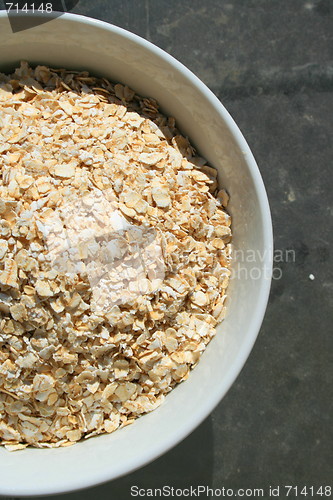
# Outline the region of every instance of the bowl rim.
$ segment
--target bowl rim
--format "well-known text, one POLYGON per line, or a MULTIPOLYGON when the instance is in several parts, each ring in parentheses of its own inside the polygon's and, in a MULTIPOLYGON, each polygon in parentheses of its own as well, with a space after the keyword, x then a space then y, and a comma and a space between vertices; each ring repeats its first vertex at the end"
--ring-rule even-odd
MULTIPOLYGON (((137 458, 129 460, 126 465, 112 471, 105 468, 99 473, 85 478, 72 476, 70 480, 56 488, 52 488, 47 491, 39 489, 38 484, 27 489, 17 484, 10 488, 0 485, 0 495, 19 496, 25 496, 64 493, 93 487, 128 474, 148 464, 170 450, 189 435, 213 410, 226 394, 240 373, 250 353, 258 335, 265 313, 269 296, 273 266, 273 234, 271 214, 267 195, 261 175, 253 155, 243 135, 233 119, 221 102, 207 86, 188 68, 168 53, 142 37, 113 24, 86 16, 70 13, 62 13, 58 17, 53 14, 27 14, 13 14, 17 17, 21 16, 25 18, 28 16, 55 19, 60 19, 112 32, 130 40, 159 57, 178 71, 208 100, 225 122, 238 148, 243 152, 246 164, 258 198, 258 202, 262 223, 262 237, 266 251, 262 263, 267 272, 266 279, 260 281, 260 287, 257 306, 249 322, 247 333, 247 338, 228 372, 223 387, 219 386, 210 394, 204 406, 186 420, 186 424, 181 425, 176 429, 171 439, 160 442, 148 450, 137 458)), ((0 22, 8 16, 6 10, 0 10, 0 22)))

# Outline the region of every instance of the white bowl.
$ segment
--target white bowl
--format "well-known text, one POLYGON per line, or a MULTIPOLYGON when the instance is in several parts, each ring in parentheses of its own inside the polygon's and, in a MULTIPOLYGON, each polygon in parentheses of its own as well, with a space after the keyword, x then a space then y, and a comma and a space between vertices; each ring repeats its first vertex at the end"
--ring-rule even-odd
POLYGON ((189 378, 170 393, 161 407, 137 420, 134 424, 109 435, 103 435, 83 441, 69 448, 55 449, 39 449, 29 448, 12 454, 0 446, 0 495, 15 496, 54 494, 91 486, 113 479, 130 472, 153 460, 181 441, 205 419, 226 393, 243 367, 258 334, 268 300, 271 278, 273 244, 270 211, 264 186, 252 153, 237 126, 220 102, 202 82, 180 63, 163 51, 145 40, 120 28, 86 17, 68 14, 36 27, 13 34, 5 11, 0 11, 0 71, 12 70, 20 60, 75 69, 87 69, 93 73, 127 84, 141 94, 156 98, 165 112, 175 117, 179 126, 206 159, 218 169, 220 182, 230 193, 230 210, 233 220, 233 240, 235 248, 241 250, 234 265, 240 267, 229 287, 228 310, 226 319, 217 329, 217 333, 189 378), (252 262, 252 256, 256 256, 256 262, 252 262))

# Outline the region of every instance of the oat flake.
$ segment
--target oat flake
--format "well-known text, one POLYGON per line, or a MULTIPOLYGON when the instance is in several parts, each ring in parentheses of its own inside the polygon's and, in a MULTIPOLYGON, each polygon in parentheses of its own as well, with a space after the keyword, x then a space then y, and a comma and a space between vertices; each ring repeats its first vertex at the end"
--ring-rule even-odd
POLYGON ((227 192, 217 187, 216 170, 199 157, 190 143, 176 128, 174 119, 161 115, 156 100, 139 96, 126 86, 90 76, 87 72, 73 72, 39 66, 33 69, 23 61, 12 75, 0 75, 0 237, 0 443, 11 451, 24 449, 28 445, 47 448, 71 445, 82 438, 114 431, 159 406, 175 385, 186 379, 215 332, 215 326, 224 318, 226 291, 230 274, 231 242, 230 217, 226 210, 229 198, 227 192))

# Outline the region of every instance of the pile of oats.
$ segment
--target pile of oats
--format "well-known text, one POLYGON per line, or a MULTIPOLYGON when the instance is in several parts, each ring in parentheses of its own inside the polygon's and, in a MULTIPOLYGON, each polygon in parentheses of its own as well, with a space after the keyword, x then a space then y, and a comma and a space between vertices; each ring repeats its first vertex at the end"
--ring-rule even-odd
POLYGON ((33 69, 25 62, 12 75, 0 75, 0 251, 0 443, 13 451, 27 446, 48 447, 67 446, 83 438, 115 430, 132 423, 137 417, 156 408, 175 385, 186 379, 215 332, 215 325, 224 318, 226 291, 230 274, 230 218, 226 211, 228 195, 217 187, 216 171, 198 156, 186 138, 177 131, 174 119, 162 115, 155 100, 141 97, 125 86, 90 76, 87 72, 66 71, 39 66, 33 69))

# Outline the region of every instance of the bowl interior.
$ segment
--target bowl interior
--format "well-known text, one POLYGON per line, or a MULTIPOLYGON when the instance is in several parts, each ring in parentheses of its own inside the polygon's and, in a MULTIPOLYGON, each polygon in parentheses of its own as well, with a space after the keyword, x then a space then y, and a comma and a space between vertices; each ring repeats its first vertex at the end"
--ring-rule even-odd
POLYGON ((3 10, 0 14, 0 71, 12 70, 21 60, 71 69, 84 69, 119 82, 125 83, 141 94, 157 99, 163 111, 175 117, 180 129, 187 135, 203 157, 218 169, 220 183, 231 193, 230 209, 233 219, 233 243, 238 252, 234 267, 243 270, 235 273, 230 285, 228 312, 225 320, 217 329, 217 333, 188 380, 170 393, 161 407, 136 421, 133 425, 111 434, 90 439, 68 448, 46 450, 28 449, 12 454, 0 447, 0 494, 11 496, 57 493, 93 485, 122 475, 149 462, 176 444, 196 427, 210 412, 224 395, 242 368, 258 333, 264 313, 269 292, 272 260, 272 237, 270 213, 264 186, 251 152, 234 122, 217 99, 196 77, 173 58, 144 40, 121 29, 85 17, 68 14, 36 27, 13 34, 6 14, 3 10))

